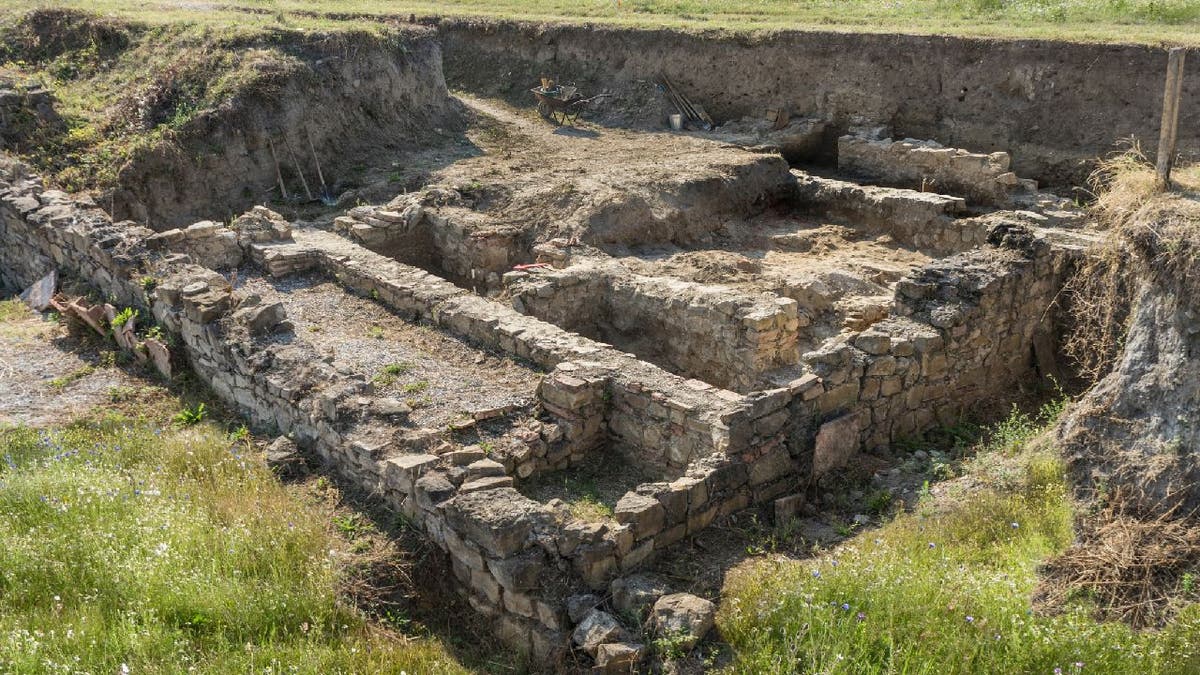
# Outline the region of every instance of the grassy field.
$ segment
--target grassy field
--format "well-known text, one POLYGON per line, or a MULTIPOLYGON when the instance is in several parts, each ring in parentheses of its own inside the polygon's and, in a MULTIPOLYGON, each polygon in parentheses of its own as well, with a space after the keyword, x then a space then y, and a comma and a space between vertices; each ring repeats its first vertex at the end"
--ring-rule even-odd
POLYGON ((924 494, 916 511, 902 514, 876 531, 864 533, 811 561, 763 560, 735 572, 727 583, 717 625, 737 653, 734 673, 1028 673, 1063 674, 1108 673, 1179 674, 1200 672, 1200 609, 1188 589, 1179 589, 1182 608, 1162 630, 1139 632, 1121 623, 1096 621, 1086 593, 1052 612, 1037 611, 1030 603, 1039 582, 1038 565, 1070 546, 1074 514, 1061 462, 1046 440, 1036 435, 1053 422, 1060 409, 1052 406, 1037 418, 1014 414, 964 468, 964 477, 924 494))
POLYGON ((195 3, 163 1, 133 4, 116 0, 8 0, 7 7, 17 11, 49 6, 73 7, 155 22, 189 21, 198 23, 250 26, 328 27, 353 23, 368 27, 379 25, 372 16, 445 15, 550 21, 586 21, 646 27, 668 26, 698 29, 716 28, 747 30, 811 29, 843 31, 899 32, 1000 37, 1030 37, 1084 41, 1200 44, 1200 0, 888 0, 607 0, 344 0, 334 3, 315 0, 242 0, 195 3))
MULTIPOLYGON (((363 539, 350 540, 335 524, 345 517, 326 483, 282 485, 262 463, 245 433, 232 432, 191 408, 193 415, 174 418, 184 404, 161 386, 147 385, 110 391, 110 402, 79 420, 54 429, 10 428, 0 430, 0 672, 25 673, 284 673, 466 673, 435 639, 410 637, 367 618, 340 593, 369 552, 363 539)), ((11 301, 0 304, 0 331, 31 321, 29 311, 11 301)))

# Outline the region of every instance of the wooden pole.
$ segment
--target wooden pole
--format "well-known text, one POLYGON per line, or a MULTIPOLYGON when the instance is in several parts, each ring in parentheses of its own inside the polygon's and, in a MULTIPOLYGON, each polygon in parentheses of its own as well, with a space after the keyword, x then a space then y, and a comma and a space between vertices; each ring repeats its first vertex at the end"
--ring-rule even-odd
POLYGON ((284 201, 288 201, 288 196, 282 176, 279 162, 273 143, 270 137, 268 137, 268 144, 273 160, 279 188, 280 188, 281 196, 284 201))
POLYGON ((313 196, 307 182, 304 176, 303 172, 290 143, 286 131, 282 134, 285 147, 300 179, 308 200, 312 202, 313 196))
POLYGON ((305 130, 306 136, 316 167, 317 174, 321 185, 323 197, 328 192, 319 161, 308 127, 305 125, 305 130))
POLYGON ((1158 189, 1167 190, 1170 185, 1170 175, 1174 160, 1177 138, 1177 129, 1183 76, 1186 51, 1182 48, 1171 48, 1168 53, 1168 61, 1163 103, 1163 108, 1156 167, 1158 189))

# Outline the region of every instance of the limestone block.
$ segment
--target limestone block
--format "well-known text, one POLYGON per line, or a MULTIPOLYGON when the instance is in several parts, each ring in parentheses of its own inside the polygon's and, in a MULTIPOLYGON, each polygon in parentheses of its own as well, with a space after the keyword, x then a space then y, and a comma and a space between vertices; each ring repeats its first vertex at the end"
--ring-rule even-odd
POLYGON ((663 636, 679 639, 682 649, 689 650, 709 632, 715 624, 716 607, 712 602, 687 593, 679 593, 663 596, 654 604, 652 612, 652 621, 658 633, 663 636))
POLYGON ((618 502, 614 510, 614 517, 621 523, 627 523, 633 525, 635 538, 640 539, 651 536, 661 530, 664 524, 665 510, 658 499, 628 491, 618 502))
POLYGON ((749 464, 749 485, 756 486, 781 478, 795 472, 795 467, 787 448, 782 445, 776 445, 759 458, 749 464))
POLYGON ((270 333, 286 319, 286 314, 282 302, 275 302, 267 304, 256 304, 239 308, 233 314, 234 320, 245 326, 251 335, 262 335, 270 333))
POLYGON ((812 469, 814 475, 821 475, 833 469, 846 465, 851 457, 858 451, 860 424, 858 413, 851 413, 825 423, 820 428, 817 435, 813 453, 812 469))
POLYGON ((642 617, 658 598, 666 594, 670 590, 664 580, 649 574, 636 574, 618 578, 610 584, 610 593, 612 597, 612 605, 618 612, 627 612, 642 617))
POLYGON ((803 494, 793 494, 775 500, 773 505, 774 515, 774 522, 778 525, 784 524, 798 517, 807 502, 803 494))
POLYGON ((448 523, 469 539, 477 542, 490 557, 505 558, 525 548, 536 524, 549 520, 549 515, 542 505, 525 497, 509 486, 457 495, 442 505, 448 523))
POLYGON ((510 476, 503 475, 501 476, 492 476, 479 478, 465 482, 461 486, 458 491, 462 494, 487 490, 510 487, 514 484, 514 479, 510 476))
POLYGON ((454 496, 456 489, 443 473, 431 473, 420 478, 415 481, 415 490, 418 504, 422 509, 432 510, 440 504, 454 496))
POLYGON ((625 630, 613 616, 600 610, 592 610, 578 625, 572 635, 573 642, 589 655, 595 657, 598 649, 601 644, 617 642, 623 640, 626 635, 625 630))
POLYGON ((485 458, 469 463, 466 468, 468 480, 489 477, 504 476, 505 472, 504 465, 498 462, 485 458))
POLYGON ((626 572, 636 569, 652 557, 656 549, 654 539, 646 539, 646 540, 634 547, 625 555, 620 559, 620 567, 621 571, 626 572))
POLYGON ((618 642, 599 645, 595 653, 596 670, 605 675, 616 675, 633 672, 644 657, 646 649, 644 644, 631 642, 618 642))
POLYGON ((573 595, 567 598, 566 605, 569 618, 572 623, 579 623, 597 607, 601 604, 602 600, 598 595, 588 593, 573 595))
POLYGON ((466 466, 486 458, 486 453, 478 446, 469 446, 462 449, 449 452, 442 455, 450 464, 458 466, 466 466))
POLYGON ((506 590, 517 591, 527 591, 535 589, 539 586, 541 576, 545 570, 546 562, 545 555, 540 549, 533 549, 524 553, 507 558, 499 559, 491 559, 487 561, 488 568, 496 579, 506 590))

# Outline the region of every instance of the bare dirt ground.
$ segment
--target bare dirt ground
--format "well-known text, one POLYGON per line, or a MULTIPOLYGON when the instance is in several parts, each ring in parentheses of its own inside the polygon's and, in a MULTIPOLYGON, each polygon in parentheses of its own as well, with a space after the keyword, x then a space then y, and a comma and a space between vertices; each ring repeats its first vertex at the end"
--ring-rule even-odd
POLYGON ((103 358, 103 353, 87 340, 72 335, 64 325, 37 314, 20 304, 7 302, 0 306, 0 426, 21 425, 40 427, 64 424, 97 406, 109 403, 113 397, 144 384, 103 358))
POLYGON ((500 102, 459 95, 476 118, 466 136, 483 154, 459 160, 432 174, 428 184, 446 195, 439 212, 480 231, 507 227, 534 234, 541 240, 557 237, 603 242, 637 240, 639 232, 622 232, 613 211, 643 212, 653 220, 713 196, 705 193, 687 195, 686 184, 720 184, 740 177, 749 183, 742 188, 748 199, 786 177, 786 165, 779 158, 750 152, 740 147, 685 133, 634 131, 597 126, 582 120, 571 126, 557 126, 541 118, 532 108, 514 108, 500 102))
POLYGON ((374 380, 376 389, 408 403, 413 410, 408 419, 426 427, 440 427, 472 412, 509 406, 522 407, 530 404, 541 375, 536 369, 510 358, 493 355, 431 328, 405 321, 371 300, 347 293, 335 283, 313 274, 273 280, 248 272, 240 278, 241 289, 261 295, 267 301, 282 300, 288 317, 295 326, 294 334, 275 338, 304 340, 336 365, 374 380))

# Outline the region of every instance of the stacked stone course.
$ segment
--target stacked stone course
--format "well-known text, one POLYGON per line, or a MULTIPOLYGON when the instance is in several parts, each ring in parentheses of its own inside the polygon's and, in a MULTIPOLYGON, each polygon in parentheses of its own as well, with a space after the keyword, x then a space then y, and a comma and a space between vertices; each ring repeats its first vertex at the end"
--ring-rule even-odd
MULTIPOLYGON (((967 407, 991 400, 1034 371, 1033 350, 1054 327, 1053 299, 1078 252, 1026 229, 988 230, 995 244, 932 264, 898 283, 892 317, 795 358, 794 377, 782 386, 742 394, 665 371, 636 357, 471 293, 423 270, 391 260, 331 233, 292 227, 261 206, 224 227, 212 224, 157 235, 130 223, 114 224, 90 201, 45 188, 18 164, 0 166, 0 273, 7 286, 23 288, 54 268, 87 281, 120 304, 147 309, 177 340, 196 373, 259 427, 288 435, 359 485, 382 496, 443 549, 472 606, 493 620, 502 638, 547 660, 562 652, 584 615, 573 617, 566 599, 640 569, 666 548, 736 510, 803 492, 815 477, 844 466, 861 447, 881 446, 956 418, 967 407), (474 345, 527 360, 548 371, 538 388, 535 410, 476 411, 476 419, 506 420, 506 435, 491 454, 479 446, 457 447, 405 422, 403 413, 360 374, 341 371, 302 340, 271 341, 272 334, 291 330, 281 307, 233 290, 225 277, 202 265, 233 265, 240 255, 276 277, 315 270, 411 319, 423 321, 474 345), (519 493, 522 480, 611 451, 661 480, 639 485, 619 499, 612 519, 589 523, 519 493)), ((586 298, 611 293, 679 318, 681 343, 712 318, 741 334, 732 344, 769 343, 790 331, 796 305, 622 274, 600 280, 571 269, 510 281, 516 298, 533 314, 555 319, 586 298)), ((759 367, 736 349, 712 349, 711 357, 732 370, 759 367)), ((603 643, 594 651, 629 653, 603 643)))

